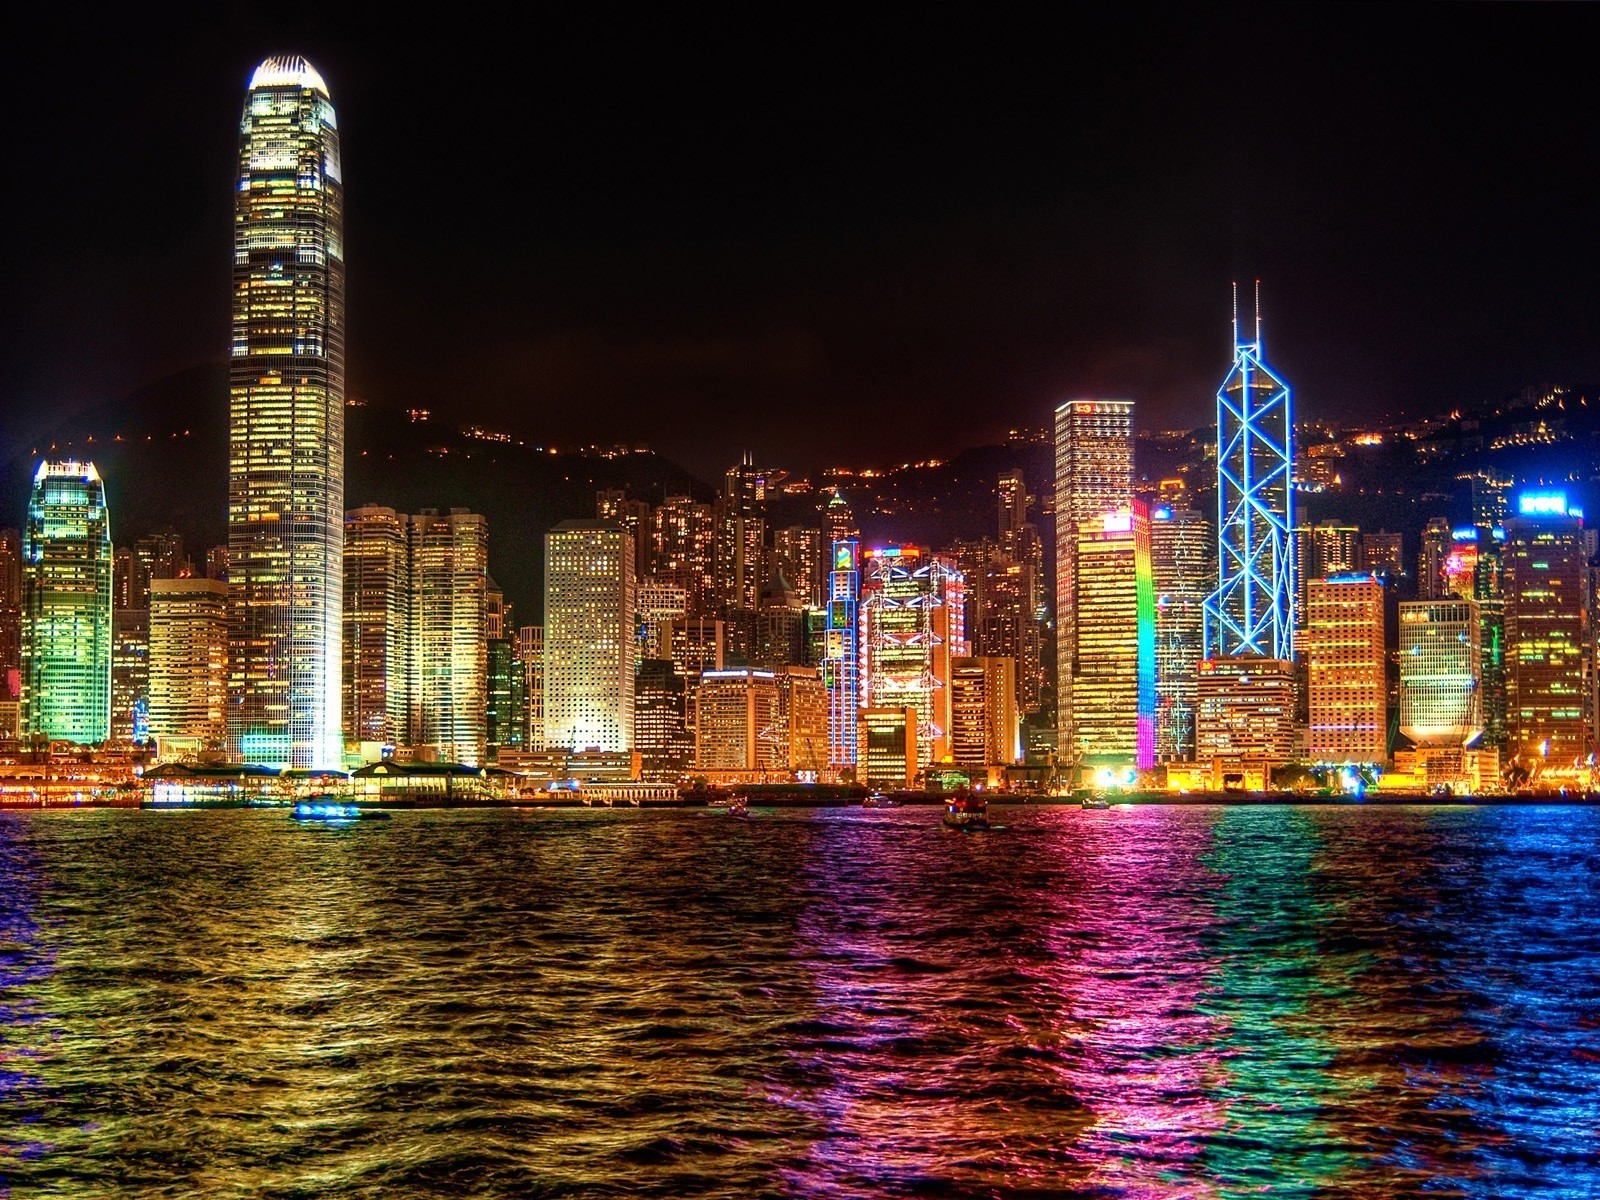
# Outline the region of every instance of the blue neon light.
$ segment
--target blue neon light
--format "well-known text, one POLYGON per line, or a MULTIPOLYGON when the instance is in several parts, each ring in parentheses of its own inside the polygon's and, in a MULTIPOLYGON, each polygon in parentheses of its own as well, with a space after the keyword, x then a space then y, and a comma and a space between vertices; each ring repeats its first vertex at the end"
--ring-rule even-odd
POLYGON ((1260 305, 1258 284, 1254 341, 1240 340, 1235 291, 1233 365, 1216 394, 1218 409, 1218 520, 1219 542, 1218 587, 1205 602, 1204 651, 1205 657, 1256 654, 1281 659, 1292 659, 1296 577, 1293 543, 1293 413, 1290 387, 1272 371, 1262 356, 1260 305))

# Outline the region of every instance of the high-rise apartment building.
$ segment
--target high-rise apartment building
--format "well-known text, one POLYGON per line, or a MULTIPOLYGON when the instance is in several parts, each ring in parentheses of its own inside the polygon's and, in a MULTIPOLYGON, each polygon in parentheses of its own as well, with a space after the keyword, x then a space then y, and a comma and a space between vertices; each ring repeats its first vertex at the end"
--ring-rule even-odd
POLYGON ((766 581, 766 511, 772 471, 755 467, 747 455, 746 460, 726 471, 724 489, 717 503, 715 571, 718 600, 724 609, 754 612, 759 606, 760 592, 766 581))
POLYGON ((688 709, 688 690, 684 679, 667 659, 648 657, 641 661, 636 674, 634 697, 634 748, 640 757, 641 777, 647 781, 671 782, 677 780, 690 766, 694 753, 694 741, 689 732, 688 709))
POLYGON ((524 682, 524 710, 525 716, 524 749, 532 752, 546 749, 544 708, 545 700, 544 667, 544 627, 540 625, 522 626, 518 632, 518 658, 522 666, 524 682))
POLYGON ((1372 573, 1397 584, 1405 575, 1402 534, 1383 531, 1365 533, 1361 535, 1359 557, 1356 569, 1364 573, 1372 573))
POLYGON ((482 515, 452 508, 447 515, 426 509, 411 518, 411 665, 413 690, 411 744, 424 755, 441 761, 476 766, 487 762, 488 649, 489 631, 487 522, 482 515))
POLYGON ((1075 590, 1078 665, 1072 691, 1072 726, 1075 732, 1074 760, 1083 764, 1146 768, 1154 765, 1156 704, 1155 601, 1151 569, 1151 535, 1148 509, 1143 501, 1133 501, 1128 509, 1077 523, 1075 590))
POLYGON ((1071 694, 1079 662, 1075 574, 1078 531, 1109 513, 1128 511, 1132 498, 1133 462, 1133 403, 1120 400, 1072 400, 1059 405, 1055 413, 1056 649, 1058 744, 1063 758, 1070 761, 1080 743, 1072 722, 1077 711, 1071 694))
POLYGON ((1016 700, 1016 670, 1014 660, 1005 656, 962 657, 953 662, 951 687, 952 706, 951 758, 956 765, 978 774, 991 767, 1015 764, 1021 761, 1020 717, 1016 700))
POLYGON ((774 529, 772 553, 775 568, 788 583, 804 607, 820 607, 825 596, 829 567, 829 546, 821 529, 805 526, 789 526, 774 529))
POLYGON ((1154 619, 1156 688, 1156 758, 1164 762, 1190 759, 1194 753, 1197 669, 1203 650, 1205 601, 1216 578, 1214 528, 1179 492, 1172 501, 1151 510, 1151 572, 1155 606, 1154 619))
POLYGON ((1569 766, 1593 750, 1585 720, 1588 655, 1588 576, 1581 515, 1568 507, 1564 493, 1524 493, 1518 500, 1518 516, 1506 521, 1503 570, 1508 697, 1509 749, 1529 768, 1569 766))
POLYGON ((1307 584, 1312 579, 1358 571, 1361 535, 1358 526, 1329 518, 1313 526, 1301 525, 1295 531, 1297 598, 1297 623, 1303 628, 1307 584))
POLYGON ((695 502, 689 496, 670 496, 655 510, 654 519, 652 578, 661 583, 676 586, 684 592, 689 612, 708 615, 715 606, 714 558, 716 541, 716 519, 714 506, 695 502))
POLYGON ((689 612, 688 596, 683 587, 640 578, 636 588, 635 612, 638 629, 638 653, 641 659, 671 659, 671 633, 673 622, 682 620, 689 612))
POLYGON ((410 517, 383 506, 366 506, 346 512, 343 560, 343 730, 351 741, 381 746, 410 745, 411 665, 411 572, 410 517))
POLYGON ((114 608, 112 616, 111 683, 111 706, 110 735, 113 740, 144 742, 150 735, 149 714, 150 692, 149 654, 150 650, 150 608, 114 608))
POLYGON ((634 647, 634 577, 631 539, 619 524, 594 521, 564 521, 547 533, 545 548, 545 740, 547 748, 628 752, 633 748, 635 658, 634 647))
POLYGON ((103 743, 110 736, 112 621, 112 549, 103 482, 92 462, 44 461, 34 476, 23 537, 22 722, 26 735, 89 744, 103 743))
POLYGON ((228 586, 223 582, 198 578, 168 578, 151 580, 149 619, 149 727, 164 760, 224 750, 226 738, 228 618, 228 586))
POLYGON ((230 389, 229 568, 231 599, 229 753, 247 761, 305 768, 340 767, 344 433, 344 268, 342 171, 336 115, 323 77, 301 57, 269 57, 253 72, 244 106, 236 184, 230 389))
POLYGON ((703 672, 695 697, 695 766, 698 771, 732 773, 748 777, 772 777, 786 770, 784 739, 780 735, 779 689, 773 672, 748 668, 703 672))
POLYGON ((1303 641, 1308 673, 1308 752, 1313 760, 1326 763, 1351 764, 1383 763, 1387 758, 1387 693, 1384 618, 1384 584, 1374 575, 1349 573, 1308 581, 1303 641))

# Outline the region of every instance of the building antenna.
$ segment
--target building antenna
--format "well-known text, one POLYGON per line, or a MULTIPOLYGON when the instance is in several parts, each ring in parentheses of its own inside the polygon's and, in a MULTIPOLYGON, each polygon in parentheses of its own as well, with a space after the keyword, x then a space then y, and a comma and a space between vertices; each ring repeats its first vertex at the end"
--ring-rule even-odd
POLYGON ((1238 331, 1238 326, 1237 281, 1232 283, 1232 323, 1233 339, 1236 346, 1239 344, 1238 331))
POLYGON ((1260 279, 1255 280, 1255 343, 1259 347, 1261 343, 1261 315, 1260 292, 1260 279))

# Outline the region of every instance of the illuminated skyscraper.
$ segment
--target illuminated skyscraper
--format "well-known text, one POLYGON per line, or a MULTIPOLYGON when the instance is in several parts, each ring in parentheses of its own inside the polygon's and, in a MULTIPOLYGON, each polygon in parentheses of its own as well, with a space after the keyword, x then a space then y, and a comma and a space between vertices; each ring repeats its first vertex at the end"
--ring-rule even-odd
POLYGON ((1218 391, 1218 586, 1206 603, 1206 647, 1208 656, 1259 655, 1291 660, 1296 598, 1296 567, 1294 554, 1293 421, 1290 387, 1275 374, 1263 359, 1258 285, 1253 340, 1242 341, 1235 298, 1233 365, 1218 391))
POLYGON ((1312 526, 1303 525, 1295 530, 1297 598, 1297 623, 1303 627, 1307 583, 1312 579, 1361 570, 1359 563, 1361 537, 1359 527, 1341 521, 1329 519, 1312 526))
POLYGON ((489 617, 488 613, 487 528, 484 516, 455 508, 445 515, 426 509, 411 518, 411 665, 413 690, 411 744, 437 760, 477 766, 487 762, 489 617))
POLYGON ((1283 765, 1292 759, 1295 747, 1294 700, 1294 667, 1291 661, 1251 655, 1201 660, 1197 673, 1196 758, 1203 763, 1217 760, 1254 761, 1283 765))
POLYGON ((1155 601, 1156 723, 1156 753, 1158 760, 1177 761, 1191 758, 1194 750, 1197 668, 1202 655, 1204 604, 1215 576, 1215 541, 1211 523, 1182 498, 1157 507, 1151 513, 1151 570, 1155 601))
POLYGON ((1381 763, 1387 759, 1387 697, 1384 619, 1384 585, 1373 575, 1351 573, 1309 581, 1303 641, 1308 670, 1309 754, 1316 761, 1327 763, 1381 763))
POLYGON ((324 79, 301 57, 265 59, 251 79, 242 119, 235 212, 230 390, 229 571, 231 598, 229 753, 247 761, 306 768, 341 765, 340 680, 344 451, 344 259, 340 154, 336 117, 324 79))
POLYGON ((824 509, 824 530, 828 543, 859 539, 859 529, 849 504, 841 490, 834 487, 824 509))
POLYGON ((505 600, 503 592, 491 577, 487 582, 486 595, 487 681, 485 718, 488 761, 495 761, 501 748, 518 751, 523 749, 526 729, 526 700, 524 671, 518 655, 519 644, 513 620, 513 606, 505 600))
POLYGON ((714 584, 715 511, 712 505, 697 503, 687 496, 670 496, 655 510, 654 523, 652 577, 661 583, 673 585, 683 590, 689 612, 708 614, 715 607, 714 584))
POLYGON ((112 702, 110 736, 115 740, 145 741, 150 735, 149 721, 150 683, 149 659, 150 647, 150 608, 114 608, 112 618, 111 696, 112 702))
POLYGON ((1016 699, 1016 669, 1014 660, 1005 656, 962 657, 952 662, 952 711, 951 756, 953 763, 966 768, 980 782, 986 777, 986 768, 1014 764, 1021 761, 1020 719, 1016 699))
POLYGON ((1127 510, 1102 516, 1097 524, 1086 520, 1078 522, 1075 577, 1078 668, 1072 692, 1072 724, 1076 735, 1075 760, 1082 763, 1147 768, 1155 761, 1155 620, 1148 507, 1135 500, 1127 510))
POLYGON ((858 762, 858 745, 861 699, 860 634, 858 624, 858 609, 860 589, 860 553, 858 540, 851 538, 834 541, 826 627, 824 632, 822 677, 829 696, 828 738, 830 768, 836 772, 856 769, 858 762))
POLYGON ((1505 522, 1504 573, 1504 604, 1507 663, 1509 747, 1529 769, 1570 765, 1592 750, 1585 721, 1585 660, 1588 636, 1587 560, 1583 548, 1581 513, 1569 508, 1562 493, 1524 493, 1518 500, 1519 516, 1505 522))
POLYGON ((694 742, 689 732, 686 683, 667 659, 647 657, 641 661, 635 678, 634 711, 634 747, 640 757, 642 778, 647 781, 672 782, 683 774, 693 758, 694 742))
POLYGON ((917 764, 921 768, 948 758, 952 719, 950 687, 952 660, 970 654, 964 625, 965 577, 941 557, 924 554, 918 547, 906 545, 873 550, 867 559, 860 596, 860 681, 863 709, 916 711, 917 718, 907 735, 915 738, 917 764))
POLYGON ((773 556, 776 568, 788 582, 804 607, 820 607, 824 597, 829 566, 828 555, 829 547, 820 529, 802 526, 789 526, 775 529, 773 535, 773 556))
POLYGON ((383 506, 365 506, 345 513, 343 612, 343 728, 352 742, 403 747, 410 744, 411 658, 411 619, 410 517, 383 506))
POLYGON ((1116 400, 1072 400, 1058 406, 1055 416, 1056 638, 1058 746, 1063 757, 1070 761, 1080 742, 1072 726, 1076 710, 1071 696, 1078 666, 1078 636, 1074 576, 1079 528, 1092 525, 1107 513, 1127 511, 1131 502, 1133 471, 1133 402, 1116 400))
POLYGON ((1376 574, 1392 583, 1396 583, 1405 577, 1402 534, 1384 531, 1361 534, 1357 567, 1358 571, 1376 574))
POLYGON ((747 455, 745 460, 726 472, 724 490, 717 503, 717 535, 715 561, 717 594, 723 609, 753 612, 759 607, 760 591, 766 581, 765 548, 767 499, 773 472, 755 467, 747 455))
POLYGON ((634 686, 635 675, 634 580, 631 539, 619 524, 595 521, 565 521, 547 533, 545 548, 545 738, 546 748, 627 752, 633 750, 634 686))
POLYGON ((1458 749, 1471 745, 1483 730, 1481 674, 1481 615, 1476 601, 1456 599, 1400 603, 1399 608, 1399 658, 1400 692, 1399 732, 1419 746, 1458 749))
POLYGON ((523 670, 525 724, 524 749, 531 751, 545 750, 544 717, 545 690, 544 679, 544 627, 539 625, 523 626, 518 633, 518 658, 523 670))
POLYGON ((112 631, 112 552, 104 486, 93 464, 73 461, 45 461, 34 476, 23 540, 23 729, 27 734, 91 745, 103 742, 110 736, 112 631))
POLYGON ((224 749, 226 735, 228 588, 223 582, 194 578, 152 579, 149 616, 149 727, 160 748, 162 758, 188 757, 224 749))

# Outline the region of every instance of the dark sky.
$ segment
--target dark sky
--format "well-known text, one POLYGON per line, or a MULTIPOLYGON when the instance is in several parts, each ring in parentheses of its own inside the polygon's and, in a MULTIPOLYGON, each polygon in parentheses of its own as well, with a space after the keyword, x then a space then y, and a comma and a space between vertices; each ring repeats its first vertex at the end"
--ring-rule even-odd
POLYGON ((1545 381, 1600 382, 1595 71, 1600 15, 1593 6, 1085 7, 1043 23, 929 9, 871 17, 792 6, 703 15, 661 5, 648 10, 440 7, 427 23, 394 15, 319 26, 325 5, 216 6, 192 21, 100 17, 72 4, 12 20, 7 72, 9 230, 0 383, 0 430, 9 451, 65 413, 116 400, 169 373, 220 358, 226 341, 230 195, 242 91, 255 63, 270 52, 305 52, 328 78, 342 126, 346 186, 351 390, 378 405, 425 405, 549 440, 645 440, 707 475, 745 449, 784 466, 897 461, 994 439, 1012 424, 1043 424, 1055 400, 1089 391, 1135 398, 1145 427, 1204 424, 1228 355, 1229 281, 1263 278, 1268 355, 1296 387, 1302 416, 1420 412, 1545 381))

